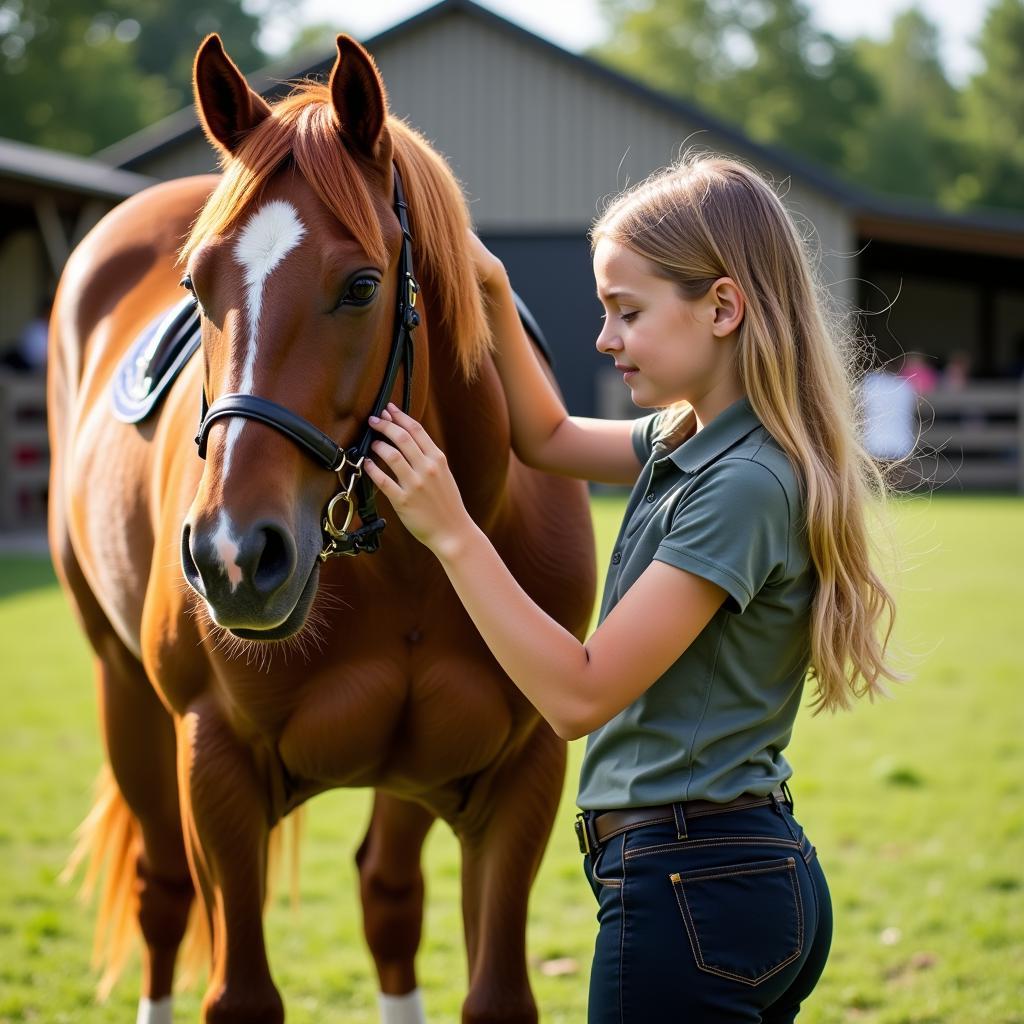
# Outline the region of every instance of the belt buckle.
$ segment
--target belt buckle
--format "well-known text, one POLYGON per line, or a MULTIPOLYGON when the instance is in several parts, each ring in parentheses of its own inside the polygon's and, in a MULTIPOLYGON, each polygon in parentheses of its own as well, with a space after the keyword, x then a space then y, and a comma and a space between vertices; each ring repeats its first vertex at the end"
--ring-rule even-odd
POLYGON ((583 813, 577 813, 574 826, 579 846, 580 852, 585 855, 590 855, 590 851, 589 835, 585 818, 583 813))

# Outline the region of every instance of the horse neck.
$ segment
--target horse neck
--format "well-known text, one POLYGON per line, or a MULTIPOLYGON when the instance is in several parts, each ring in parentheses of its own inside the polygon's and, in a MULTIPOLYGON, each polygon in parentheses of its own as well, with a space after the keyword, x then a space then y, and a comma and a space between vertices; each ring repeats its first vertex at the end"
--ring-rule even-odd
POLYGON ((423 415, 424 426, 443 448, 466 507, 478 523, 484 524, 496 514, 505 498, 511 445, 507 405, 499 376, 490 357, 485 358, 474 380, 467 381, 444 343, 436 344, 432 339, 427 400, 423 415))

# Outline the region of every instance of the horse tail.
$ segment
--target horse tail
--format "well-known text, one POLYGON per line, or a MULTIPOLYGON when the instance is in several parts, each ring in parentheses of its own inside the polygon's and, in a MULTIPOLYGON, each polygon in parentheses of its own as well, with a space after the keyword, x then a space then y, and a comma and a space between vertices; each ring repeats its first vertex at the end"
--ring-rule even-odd
MULTIPOLYGON (((106 1000, 127 964, 140 934, 137 916, 137 863, 143 849, 141 829, 122 794, 109 765, 103 764, 95 784, 95 799, 90 812, 76 831, 76 844, 60 877, 62 883, 70 883, 84 864, 85 868, 79 896, 86 905, 99 893, 91 959, 93 968, 102 973, 96 988, 99 1001, 106 1000)), ((184 987, 204 974, 209 961, 209 939, 205 918, 197 902, 193 902, 180 954, 184 987)))
POLYGON ((103 765, 96 783, 96 797, 91 811, 76 831, 76 845, 60 878, 62 882, 70 882, 84 861, 86 866, 80 894, 83 902, 91 902, 101 882, 102 887, 96 921, 92 954, 92 966, 103 971, 98 987, 98 995, 101 1000, 107 997, 130 956, 138 929, 135 915, 134 898, 137 859, 141 851, 141 830, 119 790, 110 767, 103 765))
MULTIPOLYGON (((141 829, 117 785, 111 768, 105 764, 97 777, 95 803, 75 834, 77 842, 59 879, 68 884, 85 864, 80 899, 89 904, 100 890, 92 953, 92 967, 102 972, 97 988, 98 999, 106 1000, 128 962, 140 932, 136 912, 137 861, 142 852, 141 829)), ((300 850, 305 820, 305 808, 299 808, 272 829, 269 841, 266 904, 270 902, 274 882, 282 866, 286 844, 289 854, 291 903, 294 910, 299 904, 300 850)), ((187 988, 207 975, 211 959, 211 937, 201 892, 193 904, 179 954, 180 971, 177 988, 187 988)))

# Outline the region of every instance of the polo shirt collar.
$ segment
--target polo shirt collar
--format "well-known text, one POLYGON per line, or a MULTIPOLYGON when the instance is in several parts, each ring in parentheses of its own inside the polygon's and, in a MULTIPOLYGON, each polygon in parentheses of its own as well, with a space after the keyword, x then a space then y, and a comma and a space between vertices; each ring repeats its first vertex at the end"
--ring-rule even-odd
POLYGON ((742 397, 724 410, 702 429, 666 456, 681 470, 692 474, 701 470, 756 429, 762 426, 747 397, 742 397))

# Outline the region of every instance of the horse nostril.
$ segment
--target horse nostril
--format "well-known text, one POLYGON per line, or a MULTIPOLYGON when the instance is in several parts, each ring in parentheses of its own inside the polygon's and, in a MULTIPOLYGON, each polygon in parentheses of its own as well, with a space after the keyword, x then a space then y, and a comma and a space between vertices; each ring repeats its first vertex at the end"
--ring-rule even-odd
POLYGON ((205 594, 201 573, 195 561, 191 547, 191 528, 189 524, 185 524, 182 531, 181 550, 181 561, 184 576, 190 585, 201 595, 205 594))
POLYGON ((252 578, 253 587, 260 594, 269 596, 289 581, 295 566, 295 553, 294 546, 284 532, 273 526, 265 526, 257 532, 262 541, 262 548, 259 552, 252 578))

